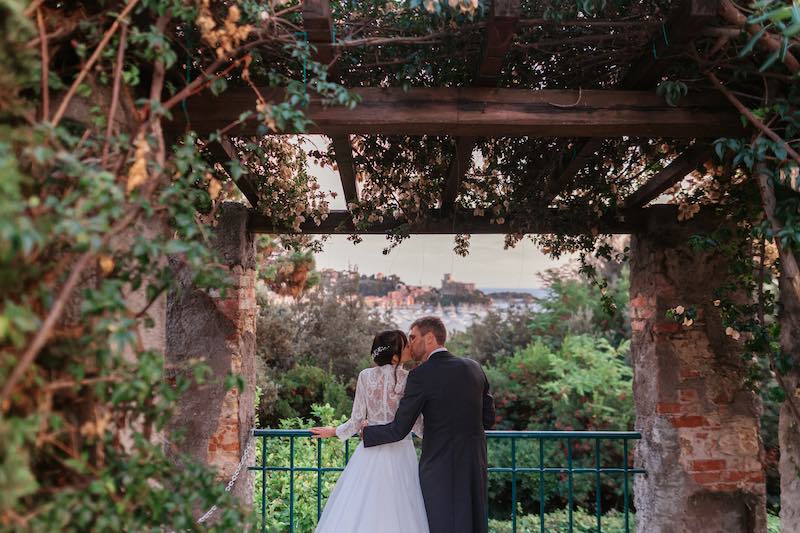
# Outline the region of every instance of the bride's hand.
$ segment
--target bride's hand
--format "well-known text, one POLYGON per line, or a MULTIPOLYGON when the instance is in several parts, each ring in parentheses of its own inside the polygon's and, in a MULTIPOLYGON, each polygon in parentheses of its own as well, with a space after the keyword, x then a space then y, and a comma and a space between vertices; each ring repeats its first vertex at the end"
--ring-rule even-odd
POLYGON ((310 429, 313 438, 330 438, 336 436, 336 428, 332 427, 314 427, 310 429))

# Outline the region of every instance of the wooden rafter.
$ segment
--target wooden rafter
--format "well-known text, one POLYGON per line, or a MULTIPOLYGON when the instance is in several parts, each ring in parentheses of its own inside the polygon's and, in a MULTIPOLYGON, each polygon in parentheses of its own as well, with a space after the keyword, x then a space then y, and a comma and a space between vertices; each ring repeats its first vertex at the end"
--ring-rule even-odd
MULTIPOLYGON (((475 76, 475 85, 481 87, 492 87, 497 84, 507 52, 511 47, 520 15, 520 0, 492 0, 485 33, 485 38, 481 61, 475 76)), ((455 143, 456 151, 450 164, 442 192, 442 200, 441 205, 444 212, 450 212, 453 207, 462 181, 470 165, 474 148, 477 142, 477 137, 471 136, 465 137, 456 137, 455 143)))
MULTIPOLYGON (((657 30, 653 38, 652 47, 642 53, 639 59, 634 61, 618 85, 620 89, 630 90, 650 88, 656 84, 663 70, 665 60, 676 53, 681 51, 699 35, 702 29, 715 19, 719 0, 683 0, 676 11, 664 26, 657 30)), ((575 155, 571 162, 562 168, 552 177, 547 186, 547 191, 543 199, 548 204, 559 194, 571 187, 579 171, 583 169, 603 143, 600 139, 585 138, 578 141, 575 155)))
POLYGON ((444 186, 442 196, 442 210, 447 213, 452 210, 463 178, 470 165, 473 151, 476 141, 476 137, 457 137, 455 141, 456 152, 449 167, 444 186))
POLYGON ((314 59, 318 62, 332 67, 334 61, 336 56, 333 44, 333 24, 329 0, 303 0, 303 27, 306 32, 309 43, 315 47, 316 51, 314 59))
POLYGON ((663 169, 657 173, 625 200, 625 209, 630 210, 642 208, 669 188, 679 182, 688 174, 694 170, 700 165, 710 160, 713 155, 712 147, 705 143, 697 143, 684 152, 663 169))
MULTIPOLYGON (((205 148, 209 162, 223 164, 228 161, 238 161, 238 156, 233 145, 227 137, 222 137, 221 140, 209 143, 205 148)), ((243 173, 238 179, 234 179, 234 182, 253 207, 257 207, 259 202, 259 194, 253 177, 247 173, 243 173)))
POLYGON ((490 11, 485 31, 485 40, 481 62, 478 68, 474 85, 482 87, 488 87, 495 86, 500 76, 507 53, 512 46, 520 16, 520 0, 492 0, 490 11))
MULTIPOLYGON (((587 136, 600 137, 638 136, 683 138, 732 136, 742 134, 744 130, 734 110, 716 94, 685 96, 674 108, 652 91, 584 90, 540 90, 469 88, 416 88, 405 91, 400 88, 356 88, 351 91, 361 96, 361 103, 353 109, 342 107, 323 107, 320 98, 313 98, 306 115, 313 121, 305 133, 340 134, 352 133, 375 134, 481 136, 497 137, 508 136, 565 137, 587 136)), ((226 91, 223 106, 220 99, 206 95, 193 97, 189 102, 193 128, 203 136, 225 126, 242 113, 252 108, 254 100, 250 88, 233 88, 226 91)), ((258 121, 249 120, 230 132, 235 135, 254 135, 258 133, 258 121)), ((267 101, 282 101, 284 94, 282 90, 263 89, 267 101)), ((184 131, 182 114, 177 115, 170 128, 184 131)))
POLYGON ((332 137, 332 141, 334 149, 335 159, 338 169, 346 203, 349 209, 350 204, 358 203, 358 197, 356 185, 356 177, 354 167, 351 141, 349 135, 337 135, 332 137))
MULTIPOLYGON (((332 75, 335 69, 335 61, 336 57, 333 45, 333 37, 334 25, 329 0, 306 0, 303 4, 303 24, 308 37, 309 43, 315 47, 314 59, 318 62, 328 66, 329 75, 332 75)), ((358 201, 350 136, 346 134, 332 135, 331 140, 334 147, 335 160, 339 172, 347 207, 358 201)))

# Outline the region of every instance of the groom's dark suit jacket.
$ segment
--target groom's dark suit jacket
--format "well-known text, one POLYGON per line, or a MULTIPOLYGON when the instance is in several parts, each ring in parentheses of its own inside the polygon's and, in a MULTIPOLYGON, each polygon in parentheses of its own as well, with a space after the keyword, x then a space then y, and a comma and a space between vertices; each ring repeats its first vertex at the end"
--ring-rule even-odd
POLYGON ((448 352, 438 352, 431 355, 428 361, 410 372, 404 394, 392 423, 364 428, 363 437, 365 448, 402 440, 410 431, 420 412, 424 415, 424 432, 419 470, 422 490, 431 533, 483 533, 487 532, 486 521, 487 457, 485 431, 493 426, 495 417, 493 400, 485 374, 478 363, 470 359, 456 357, 448 352))

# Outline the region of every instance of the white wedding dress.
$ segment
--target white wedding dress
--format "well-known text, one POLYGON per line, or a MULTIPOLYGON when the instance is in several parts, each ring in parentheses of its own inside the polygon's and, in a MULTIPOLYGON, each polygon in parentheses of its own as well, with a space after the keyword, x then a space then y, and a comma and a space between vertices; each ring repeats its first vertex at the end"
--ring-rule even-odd
MULTIPOLYGON (((428 533, 429 529, 419 481, 417 457, 410 434, 399 442, 367 448, 360 442, 331 493, 316 529, 316 533, 428 533)), ((351 418, 336 429, 337 436, 343 441, 359 433, 363 421, 367 420, 369 425, 381 425, 392 421, 405 388, 408 372, 402 368, 397 368, 395 384, 395 367, 391 364, 364 370, 359 374, 351 418)), ((422 416, 412 428, 415 434, 422 437, 422 416)))

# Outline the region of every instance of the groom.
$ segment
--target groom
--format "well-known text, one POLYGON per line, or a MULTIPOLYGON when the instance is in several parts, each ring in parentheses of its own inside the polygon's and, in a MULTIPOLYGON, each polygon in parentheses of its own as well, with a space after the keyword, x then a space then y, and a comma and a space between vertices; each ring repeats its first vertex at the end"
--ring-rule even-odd
POLYGON ((364 447, 370 447, 400 441, 409 433, 419 414, 423 413, 424 433, 419 470, 421 486, 431 533, 486 533, 487 457, 485 431, 493 426, 495 417, 493 399, 489 392, 489 385, 481 366, 473 360, 454 356, 445 349, 446 328, 438 317, 423 317, 413 322, 409 336, 410 347, 414 360, 426 362, 409 373, 404 394, 391 424, 364 427, 363 432, 364 447))

